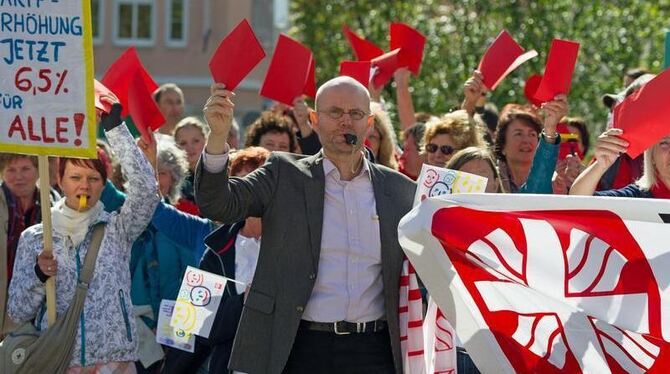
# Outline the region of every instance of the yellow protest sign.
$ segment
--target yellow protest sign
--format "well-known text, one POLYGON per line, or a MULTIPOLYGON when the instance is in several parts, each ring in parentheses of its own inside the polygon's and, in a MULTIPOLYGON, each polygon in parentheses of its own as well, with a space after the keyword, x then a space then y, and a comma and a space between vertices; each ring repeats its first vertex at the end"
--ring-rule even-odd
POLYGON ((94 79, 90 1, 18 0, 5 0, 0 2, 0 103, 0 151, 26 154, 77 157, 95 157, 96 124, 93 83, 94 79))

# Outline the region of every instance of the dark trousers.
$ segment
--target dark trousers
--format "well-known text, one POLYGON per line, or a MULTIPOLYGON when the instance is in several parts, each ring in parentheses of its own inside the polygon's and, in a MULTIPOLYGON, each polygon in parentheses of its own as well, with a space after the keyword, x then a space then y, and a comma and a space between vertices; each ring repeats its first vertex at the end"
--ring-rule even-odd
POLYGON ((343 335, 337 335, 333 333, 299 329, 287 363, 283 373, 287 374, 304 373, 395 373, 391 346, 388 331, 384 330, 374 333, 366 333, 343 335))

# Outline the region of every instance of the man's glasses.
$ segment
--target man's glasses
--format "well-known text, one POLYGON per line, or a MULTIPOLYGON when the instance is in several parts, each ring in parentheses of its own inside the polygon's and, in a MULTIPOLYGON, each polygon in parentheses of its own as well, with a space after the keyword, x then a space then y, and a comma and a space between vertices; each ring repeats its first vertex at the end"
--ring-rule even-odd
POLYGON ((362 110, 358 109, 353 109, 345 112, 342 108, 333 107, 325 111, 319 111, 322 113, 326 113, 330 118, 334 119, 338 119, 342 118, 344 114, 348 114, 352 120, 360 120, 366 117, 368 113, 362 110))
POLYGON ((437 145, 432 143, 429 143, 425 145, 425 150, 430 153, 435 153, 438 149, 445 155, 451 155, 455 150, 454 148, 448 145, 444 145, 440 146, 437 145))

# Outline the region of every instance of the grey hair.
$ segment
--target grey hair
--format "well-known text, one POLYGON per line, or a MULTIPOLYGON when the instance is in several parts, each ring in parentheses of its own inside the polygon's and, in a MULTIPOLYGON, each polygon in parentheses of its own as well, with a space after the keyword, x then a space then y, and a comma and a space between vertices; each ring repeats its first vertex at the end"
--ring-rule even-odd
POLYGON ((157 155, 157 170, 165 170, 169 172, 173 180, 173 184, 171 185, 167 196, 171 203, 177 202, 181 196, 181 189, 188 171, 189 166, 185 152, 176 146, 173 142, 165 141, 159 141, 157 155))
POLYGON ((365 94, 369 103, 370 101, 370 95, 368 89, 359 82, 351 77, 345 76, 338 76, 338 77, 330 79, 318 88, 315 99, 315 110, 318 110, 319 99, 324 92, 329 89, 342 86, 350 86, 365 93, 365 94))

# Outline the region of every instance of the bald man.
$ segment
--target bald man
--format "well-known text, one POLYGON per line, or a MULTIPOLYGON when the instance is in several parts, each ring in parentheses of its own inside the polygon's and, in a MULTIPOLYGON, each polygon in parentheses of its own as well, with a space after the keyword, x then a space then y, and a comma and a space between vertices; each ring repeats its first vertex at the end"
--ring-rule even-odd
POLYGON ((263 230, 259 259, 254 278, 247 295, 229 363, 229 369, 249 373, 402 373, 398 316, 399 279, 403 257, 397 234, 398 221, 411 209, 415 183, 396 171, 370 162, 363 156, 363 142, 374 121, 370 113, 370 97, 366 88, 351 78, 339 77, 329 81, 318 89, 314 113, 310 113, 311 121, 323 148, 318 154, 308 157, 276 151, 265 165, 243 178, 229 178, 226 167, 229 147, 225 142, 232 123, 234 94, 215 84, 203 112, 212 131, 195 174, 196 199, 202 214, 211 219, 225 223, 239 222, 250 216, 263 218, 263 230))

